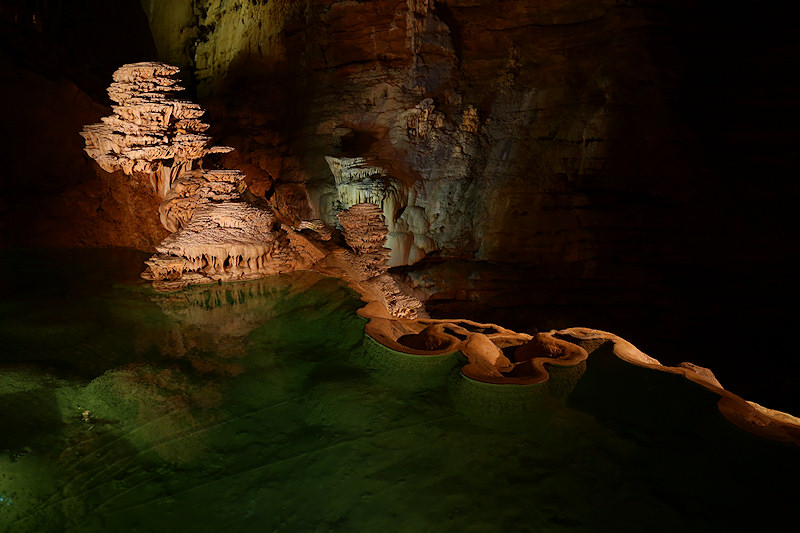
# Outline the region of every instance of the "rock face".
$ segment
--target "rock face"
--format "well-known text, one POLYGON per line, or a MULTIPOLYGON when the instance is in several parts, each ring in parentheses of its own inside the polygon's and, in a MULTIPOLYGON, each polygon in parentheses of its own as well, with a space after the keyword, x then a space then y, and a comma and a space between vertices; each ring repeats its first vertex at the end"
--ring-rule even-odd
MULTIPOLYGON (((186 226, 168 237, 155 247, 159 253, 147 261, 148 269, 142 276, 155 281, 178 281, 184 285, 189 281, 194 283, 226 280, 252 279, 295 269, 298 261, 288 249, 288 239, 271 210, 258 208, 245 202, 220 202, 196 208, 186 226)), ((171 288, 171 284, 161 284, 160 287, 171 288)))
POLYGON ((196 170, 182 173, 167 193, 164 201, 159 208, 160 219, 165 228, 171 231, 177 231, 181 228, 191 219, 196 208, 209 205, 213 202, 220 202, 239 199, 246 188, 243 174, 237 170, 196 170))
POLYGON ((247 202, 244 174, 237 170, 191 170, 205 154, 228 151, 232 148, 209 147, 212 138, 202 133, 209 127, 198 119, 204 112, 198 104, 174 98, 174 94, 179 88, 174 77, 179 68, 162 63, 149 62, 125 65, 117 70, 108 92, 112 99, 121 105, 113 107, 114 115, 103 118, 103 122, 85 127, 82 134, 86 140, 86 151, 107 172, 120 170, 131 176, 148 178, 155 194, 164 199, 158 211, 162 224, 173 233, 156 246, 158 253, 149 259, 143 277, 152 281, 158 290, 175 290, 191 284, 256 278, 309 266, 316 258, 311 247, 298 236, 291 240, 270 207, 264 203, 257 205, 247 202), (300 244, 298 252, 293 249, 292 244, 300 244))
POLYGON ((378 206, 383 216, 388 233, 385 243, 390 252, 387 262, 388 266, 410 265, 418 262, 428 253, 436 249, 436 245, 430 235, 424 208, 415 205, 416 193, 391 176, 382 168, 371 165, 364 157, 340 157, 326 156, 325 159, 334 178, 333 186, 322 186, 312 191, 310 196, 313 209, 332 225, 336 226, 338 221, 334 216, 339 217, 342 211, 360 203, 369 203, 378 206))
MULTIPOLYGON (((145 1, 156 43, 164 56, 193 70, 199 94, 225 125, 223 142, 248 146, 234 158, 248 159, 250 180, 270 183, 275 205, 296 204, 304 188, 313 216, 334 225, 336 213, 362 201, 381 206, 389 232, 390 266, 411 265, 436 250, 449 257, 557 264, 610 260, 629 250, 627 240, 638 239, 629 229, 660 234, 662 225, 677 225, 681 234, 694 224, 684 214, 663 208, 687 190, 665 186, 663 178, 675 167, 674 158, 662 156, 658 144, 685 141, 672 136, 673 119, 663 103, 674 88, 670 79, 657 88, 645 82, 658 77, 647 47, 671 45, 659 40, 661 20, 646 7, 609 0, 529 3, 509 0, 491 3, 417 0, 270 2, 266 4, 213 0, 200 12, 188 0, 180 10, 145 1), (665 126, 641 144, 642 122, 652 120, 665 126), (276 109, 274 100, 292 104, 276 109), (294 201, 280 200, 290 190, 294 201)), ((690 243, 678 236, 674 240, 644 239, 640 244, 648 253, 668 255, 690 243)))
POLYGON ((343 228, 344 237, 348 245, 360 256, 364 257, 364 260, 376 274, 386 270, 389 251, 385 246, 386 242, 387 230, 380 208, 376 204, 366 203, 359 203, 341 212, 337 216, 343 228))
POLYGON ((81 134, 86 140, 86 151, 107 173, 119 170, 130 176, 138 173, 147 175, 154 190, 160 198, 164 199, 179 175, 188 170, 206 154, 232 151, 230 147, 210 147, 211 138, 203 133, 210 126, 199 119, 204 113, 199 104, 176 98, 175 93, 182 90, 174 76, 180 69, 174 66, 158 62, 143 62, 123 66, 114 73, 114 81, 108 89, 109 98, 120 105, 112 106, 114 115, 102 118, 101 123, 86 126, 81 134))
MULTIPOLYGON (((795 30, 769 5, 715 6, 676 0, 633 1, 597 0, 476 2, 472 0, 274 1, 259 3, 223 0, 171 2, 169 7, 155 0, 144 2, 160 54, 192 70, 200 99, 221 126, 218 141, 239 148, 222 159, 248 172, 248 183, 268 183, 270 203, 303 212, 296 202, 309 199, 307 218, 331 219, 322 212, 338 195, 335 175, 324 157, 359 158, 399 185, 396 218, 407 217, 416 227, 393 229, 394 219, 385 213, 392 266, 412 263, 422 255, 508 263, 523 272, 535 269, 539 278, 592 280, 610 293, 634 292, 621 308, 628 318, 643 317, 642 305, 683 317, 687 308, 701 310, 708 304, 707 283, 724 310, 739 308, 741 279, 747 279, 748 310, 769 307, 770 312, 726 313, 719 326, 736 322, 743 331, 755 321, 778 337, 790 325, 778 310, 793 303, 778 286, 794 283, 787 261, 796 242, 790 199, 796 190, 797 134, 791 125, 800 120, 797 84, 788 76, 799 57, 795 30), (761 283, 779 277, 783 283, 761 283)), ((702 340, 687 320, 670 338, 702 340)), ((572 299, 596 310, 599 296, 593 293, 572 299)), ((518 299, 511 281, 500 289, 518 299)), ((499 297, 490 302, 501 310, 507 301, 499 297)), ((697 361, 718 369, 715 360, 697 361)), ((466 316, 454 307, 448 315, 466 316)), ((672 353, 680 358, 680 341, 672 353)))
MULTIPOLYGON (((209 152, 230 152, 230 148, 208 147, 212 138, 201 133, 209 127, 198 119, 205 112, 194 102, 175 99, 177 67, 161 63, 150 62, 125 65, 116 71, 109 93, 120 105, 113 108, 115 114, 99 123, 85 127, 86 151, 108 172, 119 170, 140 180, 149 179, 155 194, 163 199, 158 211, 163 226, 173 233, 155 247, 158 253, 148 259, 142 277, 152 281, 156 290, 173 291, 194 284, 253 279, 288 271, 311 268, 329 255, 334 258, 321 267, 367 287, 393 316, 416 317, 421 304, 417 299, 403 292, 396 281, 386 274, 389 251, 385 246, 388 232, 380 206, 362 201, 375 198, 375 190, 386 192, 386 186, 376 189, 373 170, 364 171, 360 161, 340 163, 339 181, 348 209, 342 210, 340 200, 338 219, 353 254, 331 243, 332 230, 320 220, 299 221, 299 231, 281 223, 272 206, 248 192, 244 173, 238 170, 216 170, 192 169, 209 152), (358 193, 366 185, 366 194, 358 193)), ((391 195, 383 194, 380 199, 390 206, 391 195)))

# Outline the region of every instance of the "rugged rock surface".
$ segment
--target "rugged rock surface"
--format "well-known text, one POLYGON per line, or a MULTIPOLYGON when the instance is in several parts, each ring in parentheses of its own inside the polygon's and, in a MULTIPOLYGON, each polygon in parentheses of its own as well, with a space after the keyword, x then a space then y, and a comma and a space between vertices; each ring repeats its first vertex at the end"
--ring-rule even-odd
POLYGON ((159 207, 159 213, 161 221, 165 228, 174 232, 180 230, 191 218, 196 208, 218 202, 239 199, 246 190, 243 174, 238 170, 195 170, 182 173, 167 193, 165 199, 159 207))
POLYGON ((303 263, 303 253, 294 252, 286 232, 269 206, 247 203, 242 172, 235 170, 190 170, 207 153, 226 152, 231 148, 209 147, 211 138, 201 133, 209 127, 198 119, 204 112, 198 104, 173 97, 179 88, 174 77, 179 68, 163 63, 146 62, 123 65, 114 74, 114 81, 108 91, 112 99, 121 105, 113 107, 115 114, 99 123, 86 126, 82 134, 86 140, 86 151, 107 173, 119 170, 140 180, 144 177, 149 180, 155 194, 164 199, 159 209, 162 225, 174 233, 156 246, 158 253, 146 261, 147 268, 142 277, 152 280, 158 290, 176 290, 190 284, 256 278, 309 265, 303 263))
POLYGON ((156 247, 158 253, 146 262, 148 268, 142 276, 154 281, 157 289, 172 290, 191 284, 257 278, 276 273, 293 270, 299 266, 298 256, 289 248, 289 240, 271 210, 256 207, 245 202, 225 202, 197 206, 184 227, 169 236, 156 247))
POLYGON ((358 203, 339 213, 338 220, 344 229, 345 239, 355 253, 346 252, 330 242, 332 231, 320 221, 300 222, 300 230, 309 229, 321 241, 316 244, 292 228, 282 224, 269 204, 254 197, 247 189, 242 172, 237 170, 190 170, 207 153, 228 152, 230 148, 208 147, 212 138, 201 133, 209 126, 198 121, 204 110, 193 102, 174 99, 177 67, 156 62, 123 65, 116 72, 108 94, 121 105, 114 107, 115 115, 85 128, 82 134, 86 140, 86 152, 108 172, 120 169, 138 181, 149 180, 155 194, 164 199, 159 209, 161 223, 173 233, 156 246, 157 253, 147 260, 142 277, 151 281, 158 291, 175 291, 194 284, 253 279, 298 269, 307 269, 331 255, 334 268, 352 282, 361 283, 382 302, 389 315, 414 318, 422 304, 413 297, 403 293, 396 280, 386 274, 389 250, 385 248, 387 229, 380 206, 369 203, 358 203))
POLYGON ((337 216, 342 226, 345 240, 350 247, 369 265, 369 269, 377 274, 384 272, 387 268, 387 260, 390 252, 385 246, 388 231, 379 207, 370 203, 358 203, 346 210, 340 212, 337 216))
MULTIPOLYGON (((225 95, 229 84, 240 81, 239 87, 268 85, 273 93, 287 90, 305 102, 290 116, 293 139, 283 150, 302 163, 271 176, 279 182, 305 183, 313 199, 333 183, 339 188, 340 176, 326 174, 320 157, 334 152, 366 157, 401 186, 393 207, 417 206, 420 233, 410 237, 401 230, 389 248, 408 250, 391 264, 406 264, 437 248, 451 255, 489 259, 524 258, 556 262, 581 261, 598 254, 575 242, 602 243, 609 222, 588 223, 582 211, 591 200, 578 190, 604 171, 618 121, 627 120, 626 105, 632 95, 631 62, 638 76, 646 76, 647 58, 634 55, 621 64, 619 48, 636 49, 636 28, 650 24, 650 12, 634 6, 620 7, 614 2, 529 5, 515 2, 487 5, 471 2, 313 2, 303 10, 285 1, 262 5, 223 1, 211 2, 199 16, 208 33, 195 39, 190 36, 191 27, 178 38, 198 43, 194 53, 181 59, 195 70, 201 96, 225 95), (599 35, 621 34, 615 42, 597 46, 599 35), (543 229, 552 222, 561 230, 556 234, 543 229), (542 220, 542 211, 548 211, 559 220, 542 220), (223 50, 216 43, 224 41, 232 45, 223 50), (313 83, 303 71, 313 72, 313 83), (413 205, 406 197, 413 190, 413 205)), ((601 188, 609 191, 628 186, 640 176, 610 174, 601 188)), ((157 43, 174 38, 157 30, 160 19, 156 9, 152 15, 157 43)), ((394 213, 384 211, 390 232, 394 232, 394 213)), ((658 182, 638 182, 637 189, 649 189, 658 182)), ((280 112, 267 111, 276 121, 284 122, 280 112)), ((187 47, 170 44, 162 49, 183 50, 187 47)), ((249 148, 268 156, 272 149, 249 148)), ((258 105, 245 98, 241 106, 258 105)), ((624 232, 623 220, 613 221, 624 232)))
POLYGON ((210 126, 200 121, 204 111, 199 104, 176 98, 175 93, 184 90, 173 76, 179 71, 178 67, 158 62, 143 62, 121 66, 114 74, 108 93, 111 100, 120 104, 112 107, 114 115, 102 118, 100 123, 87 125, 80 134, 86 139, 86 153, 107 172, 122 170, 126 175, 143 174, 147 176, 154 191, 160 199, 164 199, 178 177, 190 169, 207 153, 223 153, 231 151, 231 147, 210 147, 211 137, 203 133, 210 126))

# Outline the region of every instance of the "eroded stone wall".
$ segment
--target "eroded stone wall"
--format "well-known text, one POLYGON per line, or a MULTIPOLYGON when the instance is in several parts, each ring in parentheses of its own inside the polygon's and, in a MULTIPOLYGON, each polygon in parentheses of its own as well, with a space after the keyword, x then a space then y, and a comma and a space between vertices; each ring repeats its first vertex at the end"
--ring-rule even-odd
MULTIPOLYGON (((267 2, 232 0, 184 1, 169 4, 143 1, 160 54, 192 70, 199 95, 220 127, 219 141, 239 148, 228 164, 246 170, 252 190, 262 190, 287 212, 286 217, 301 219, 330 206, 314 205, 334 181, 324 156, 366 157, 407 189, 397 213, 409 205, 423 215, 426 234, 446 256, 554 264, 610 260, 622 254, 672 255, 679 249, 704 250, 694 230, 713 233, 715 222, 697 212, 703 195, 716 187, 708 175, 695 181, 688 149, 692 141, 674 110, 682 79, 663 64, 677 54, 672 14, 648 3, 605 1, 597 2, 492 2, 419 0, 267 2), (310 205, 297 207, 305 191, 310 205)), ((690 12, 677 5, 677 17, 690 12)))

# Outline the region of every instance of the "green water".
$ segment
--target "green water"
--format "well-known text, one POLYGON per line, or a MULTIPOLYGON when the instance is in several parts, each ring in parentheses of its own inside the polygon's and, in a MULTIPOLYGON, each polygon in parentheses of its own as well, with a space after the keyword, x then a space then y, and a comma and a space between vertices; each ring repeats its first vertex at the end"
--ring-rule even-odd
POLYGON ((734 429, 715 411, 716 396, 684 379, 631 366, 600 350, 585 367, 553 377, 553 386, 504 387, 474 383, 461 377, 459 354, 428 359, 392 353, 364 336, 357 295, 339 281, 301 272, 248 283, 197 288, 171 295, 158 294, 135 279, 142 256, 133 252, 107 251, 3 252, 0 323, 0 532, 383 532, 728 531, 769 527, 791 531, 800 462, 798 449, 757 438, 734 429))

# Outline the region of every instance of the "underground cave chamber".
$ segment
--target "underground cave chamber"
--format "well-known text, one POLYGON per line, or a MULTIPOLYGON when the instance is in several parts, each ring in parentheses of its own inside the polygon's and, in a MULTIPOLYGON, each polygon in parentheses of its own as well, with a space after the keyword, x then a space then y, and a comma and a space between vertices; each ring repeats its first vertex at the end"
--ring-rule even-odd
POLYGON ((791 528, 797 473, 797 365, 786 334, 793 330, 796 237, 790 217, 796 195, 797 87, 785 74, 797 60, 796 30, 766 7, 702 7, 678 1, 632 2, 315 1, 19 2, 0 3, 2 77, 3 173, 0 182, 0 285, 0 531, 535 531, 699 531, 791 528))

